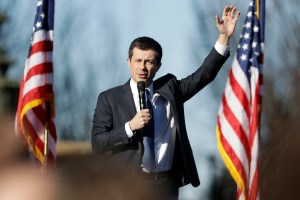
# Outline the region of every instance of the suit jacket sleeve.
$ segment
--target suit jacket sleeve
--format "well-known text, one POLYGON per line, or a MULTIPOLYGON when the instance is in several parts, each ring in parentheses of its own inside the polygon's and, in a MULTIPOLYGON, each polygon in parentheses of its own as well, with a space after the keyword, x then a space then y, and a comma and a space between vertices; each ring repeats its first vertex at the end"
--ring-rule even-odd
POLYGON ((125 123, 116 125, 113 120, 113 112, 110 104, 107 96, 105 93, 101 93, 98 98, 97 106, 96 107, 94 116, 91 136, 92 136, 91 140, 93 151, 98 154, 100 154, 121 146, 128 143, 129 139, 126 133, 125 128, 125 123))
POLYGON ((183 102, 187 101, 208 84, 214 80, 218 72, 229 56, 229 53, 226 57, 221 55, 213 48, 210 53, 205 59, 202 65, 192 74, 178 82, 178 86, 179 92, 181 95, 183 102))

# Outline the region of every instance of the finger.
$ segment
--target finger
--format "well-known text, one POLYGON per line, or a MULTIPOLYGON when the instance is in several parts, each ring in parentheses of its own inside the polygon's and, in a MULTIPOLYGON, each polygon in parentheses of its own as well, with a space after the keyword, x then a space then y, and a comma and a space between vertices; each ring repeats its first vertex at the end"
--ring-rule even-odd
POLYGON ((228 6, 227 11, 227 16, 229 16, 231 11, 231 7, 233 6, 228 6))
POLYGON ((215 20, 217 25, 221 24, 220 20, 218 16, 215 16, 215 20))
POLYGON ((241 13, 239 12, 241 11, 238 11, 234 18, 236 21, 237 21, 241 13))
POLYGON ((235 13, 237 9, 236 7, 233 7, 231 11, 231 13, 235 15, 235 13))
POLYGON ((215 17, 216 23, 216 25, 220 25, 224 23, 223 19, 221 19, 217 16, 215 17))
POLYGON ((223 10, 223 14, 221 15, 226 16, 227 16, 229 7, 230 6, 226 5, 223 10))
POLYGON ((235 6, 232 6, 230 12, 233 18, 235 15, 235 13, 237 9, 235 6))
POLYGON ((235 7, 231 8, 230 13, 230 17, 233 18, 234 18, 234 16, 235 8, 233 8, 235 7))
POLYGON ((150 110, 148 109, 146 109, 144 113, 144 116, 148 117, 152 114, 150 114, 150 110))
POLYGON ((140 117, 143 118, 150 118, 151 115, 148 109, 143 112, 142 111, 140 117))
POLYGON ((150 117, 145 117, 143 118, 142 119, 142 125, 144 126, 148 125, 150 121, 150 117))
POLYGON ((149 109, 145 108, 147 109, 140 110, 140 112, 141 114, 150 113, 149 109))
POLYGON ((150 115, 148 114, 144 114, 142 117, 143 120, 148 120, 150 117, 150 115))

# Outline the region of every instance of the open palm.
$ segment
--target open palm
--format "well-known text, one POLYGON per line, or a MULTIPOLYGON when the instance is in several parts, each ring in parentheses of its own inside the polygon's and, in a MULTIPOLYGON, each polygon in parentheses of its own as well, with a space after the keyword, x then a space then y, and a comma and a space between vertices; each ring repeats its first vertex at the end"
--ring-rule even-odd
POLYGON ((232 37, 231 36, 233 33, 236 26, 237 21, 240 15, 240 11, 236 13, 236 7, 232 6, 225 6, 223 12, 221 20, 217 15, 216 18, 216 25, 221 34, 223 34, 228 37, 232 37))

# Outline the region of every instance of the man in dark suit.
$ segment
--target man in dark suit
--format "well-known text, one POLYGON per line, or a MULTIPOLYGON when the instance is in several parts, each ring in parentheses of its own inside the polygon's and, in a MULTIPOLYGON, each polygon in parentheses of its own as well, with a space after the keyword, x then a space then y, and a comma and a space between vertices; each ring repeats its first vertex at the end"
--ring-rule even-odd
POLYGON ((196 188, 200 183, 185 125, 184 112, 184 108, 183 104, 192 97, 215 78, 220 68, 229 56, 229 40, 234 31, 240 12, 236 12, 236 8, 232 6, 226 6, 223 11, 222 19, 216 16, 216 24, 220 34, 215 46, 199 68, 189 76, 183 79, 179 80, 172 74, 168 74, 154 81, 155 74, 161 66, 162 50, 161 46, 154 39, 147 37, 141 37, 136 39, 131 43, 128 54, 128 65, 130 70, 131 78, 128 82, 123 85, 113 88, 103 92, 99 95, 93 121, 92 133, 92 137, 91 141, 93 150, 96 154, 101 154, 108 151, 112 152, 112 159, 117 165, 129 167, 130 171, 150 183, 154 192, 161 195, 155 198, 168 199, 178 199, 178 188, 190 183, 196 188), (139 94, 137 87, 137 83, 141 81, 144 82, 146 87, 145 93, 148 107, 145 109, 140 109, 139 94))

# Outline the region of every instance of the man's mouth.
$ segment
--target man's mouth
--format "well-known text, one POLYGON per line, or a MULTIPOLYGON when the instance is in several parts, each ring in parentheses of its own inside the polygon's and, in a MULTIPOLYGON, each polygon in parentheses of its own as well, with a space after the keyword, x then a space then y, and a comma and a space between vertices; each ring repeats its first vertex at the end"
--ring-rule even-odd
POLYGON ((146 79, 148 77, 147 74, 148 73, 144 73, 142 74, 138 74, 139 78, 146 79))

